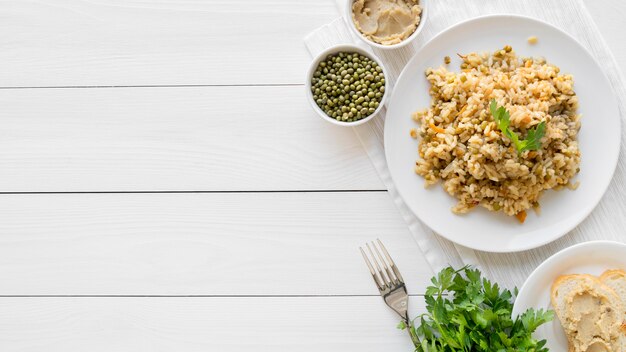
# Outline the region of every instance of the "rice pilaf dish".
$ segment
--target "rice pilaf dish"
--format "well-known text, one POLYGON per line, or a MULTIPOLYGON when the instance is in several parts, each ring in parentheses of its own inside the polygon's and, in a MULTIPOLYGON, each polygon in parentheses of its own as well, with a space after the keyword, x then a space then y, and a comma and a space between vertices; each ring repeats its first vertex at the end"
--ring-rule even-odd
POLYGON ((524 222, 528 208, 538 209, 539 200, 544 190, 577 187, 570 181, 579 172, 580 154, 577 137, 580 126, 580 117, 577 113, 578 99, 573 89, 573 76, 560 74, 560 69, 542 59, 518 57, 509 45, 491 54, 472 53, 462 56, 461 73, 451 72, 444 66, 426 69, 426 76, 431 85, 430 94, 432 99, 430 108, 413 114, 413 119, 421 125, 418 131, 412 130, 411 135, 415 138, 421 136, 418 149, 420 158, 416 161, 415 172, 424 177, 427 187, 441 181, 446 192, 458 198, 458 203, 451 209, 455 213, 465 213, 479 205, 493 211, 501 211, 524 222), (544 121, 545 132, 537 149, 519 152, 514 143, 502 131, 490 110, 490 103, 493 99, 510 113, 510 128, 520 140, 528 136, 544 121))

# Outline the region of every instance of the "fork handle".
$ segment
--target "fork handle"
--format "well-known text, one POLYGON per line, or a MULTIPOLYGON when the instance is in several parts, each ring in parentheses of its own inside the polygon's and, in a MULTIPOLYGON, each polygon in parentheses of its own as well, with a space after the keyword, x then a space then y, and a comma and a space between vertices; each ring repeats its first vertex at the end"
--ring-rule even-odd
POLYGON ((411 322, 408 318, 403 318, 404 321, 406 326, 407 326, 407 330, 416 349, 421 351, 421 343, 419 338, 417 334, 413 328, 413 324, 411 322))

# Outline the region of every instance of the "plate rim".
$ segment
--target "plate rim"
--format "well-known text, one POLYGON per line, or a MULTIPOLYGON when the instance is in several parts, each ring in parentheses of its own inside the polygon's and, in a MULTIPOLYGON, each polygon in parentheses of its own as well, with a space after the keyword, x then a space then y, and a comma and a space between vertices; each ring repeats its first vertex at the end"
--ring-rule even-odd
MULTIPOLYGON (((436 234, 459 245, 476 250, 493 253, 515 253, 541 247, 562 237, 571 231, 583 222, 597 206, 606 193, 614 177, 618 162, 621 148, 621 136, 617 141, 616 152, 610 162, 610 176, 607 182, 603 185, 598 197, 587 204, 591 204, 584 212, 579 219, 564 227, 553 236, 549 236, 533 243, 519 245, 514 248, 493 248, 469 241, 462 243, 448 235, 434 229, 430 222, 419 215, 399 191, 391 169, 388 166, 390 178, 398 194, 410 211, 423 223, 436 234)), ((438 33, 420 48, 416 52, 406 64, 397 78, 387 104, 391 105, 396 95, 398 83, 407 75, 408 67, 414 65, 421 53, 441 37, 451 31, 463 26, 495 18, 515 18, 534 22, 546 26, 570 39, 600 70, 601 78, 610 88, 610 93, 607 98, 611 101, 611 105, 620 113, 619 106, 612 84, 602 67, 589 50, 585 47, 575 38, 568 33, 552 24, 537 18, 524 15, 505 13, 496 13, 471 18, 452 25, 438 33)), ((389 165, 388 132, 388 114, 385 119, 383 135, 386 164, 389 165)), ((621 131, 621 118, 617 117, 616 131, 621 131)), ((390 105, 386 109, 390 111, 390 105)))

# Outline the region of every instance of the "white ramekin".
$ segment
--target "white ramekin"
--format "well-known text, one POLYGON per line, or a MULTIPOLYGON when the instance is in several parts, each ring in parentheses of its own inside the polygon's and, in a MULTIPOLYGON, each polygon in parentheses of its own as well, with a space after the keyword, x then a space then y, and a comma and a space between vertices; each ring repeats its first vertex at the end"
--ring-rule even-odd
POLYGON ((352 44, 340 44, 327 49, 318 55, 311 64, 307 73, 305 83, 306 91, 306 95, 311 105, 321 118, 336 125, 349 127, 363 124, 374 118, 382 109, 390 89, 386 69, 382 61, 372 53, 357 46, 352 44), (385 81, 385 90, 378 107, 372 114, 360 120, 351 122, 340 121, 327 115, 317 104, 314 99, 312 91, 311 91, 313 75, 321 61, 325 60, 330 55, 339 53, 340 52, 355 52, 365 56, 376 62, 381 67, 385 81))
POLYGON ((365 42, 369 45, 373 47, 385 50, 395 49, 400 48, 405 46, 414 40, 419 34, 423 28, 427 20, 428 6, 428 0, 420 0, 419 5, 421 6, 422 10, 420 17, 420 22, 414 32, 407 38, 401 42, 396 44, 388 45, 383 45, 372 41, 365 37, 356 27, 353 18, 352 5, 355 0, 346 0, 345 19, 348 25, 356 36, 365 42))

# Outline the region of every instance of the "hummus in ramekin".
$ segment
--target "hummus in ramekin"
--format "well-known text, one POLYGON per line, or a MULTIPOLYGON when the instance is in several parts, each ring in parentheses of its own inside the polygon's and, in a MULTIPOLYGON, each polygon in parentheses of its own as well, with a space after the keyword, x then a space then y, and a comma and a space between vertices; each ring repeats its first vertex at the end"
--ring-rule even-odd
POLYGON ((420 22, 422 10, 418 0, 355 0, 352 4, 352 19, 357 30, 367 39, 375 43, 386 45, 392 45, 397 44, 407 39, 414 33, 420 22))

